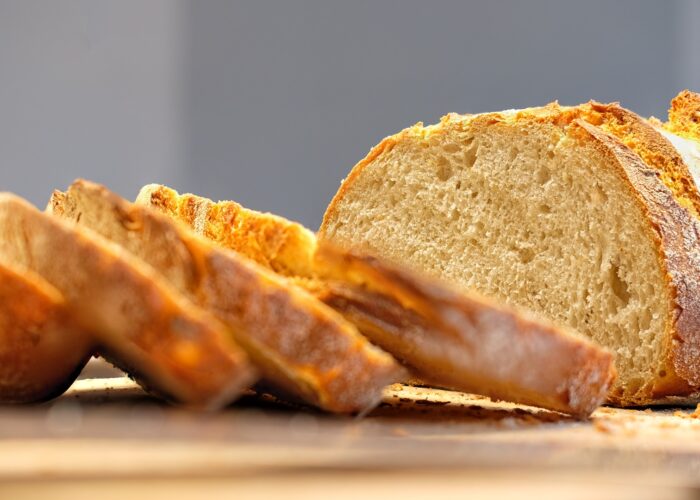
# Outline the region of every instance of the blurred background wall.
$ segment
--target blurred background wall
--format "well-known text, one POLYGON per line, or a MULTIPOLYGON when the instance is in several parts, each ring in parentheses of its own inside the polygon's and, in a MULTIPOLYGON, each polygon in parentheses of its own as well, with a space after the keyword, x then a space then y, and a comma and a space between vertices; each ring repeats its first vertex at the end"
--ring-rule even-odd
POLYGON ((588 100, 618 100, 641 114, 665 117, 668 101, 679 89, 700 87, 700 1, 605 0, 361 1, 284 0, 274 1, 0 0, 0 189, 14 191, 43 206, 53 187, 64 187, 79 176, 103 182, 131 199, 143 183, 159 182, 219 199, 233 198, 253 208, 275 211, 316 228, 326 205, 344 175, 379 139, 417 121, 433 122, 448 111, 476 112, 542 104, 555 99, 570 104, 588 100))

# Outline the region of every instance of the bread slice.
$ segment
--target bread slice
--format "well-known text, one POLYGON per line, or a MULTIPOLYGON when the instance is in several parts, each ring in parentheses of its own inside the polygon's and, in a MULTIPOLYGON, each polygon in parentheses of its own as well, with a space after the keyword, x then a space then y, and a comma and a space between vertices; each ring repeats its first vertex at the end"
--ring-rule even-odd
POLYGON ((144 260, 164 276, 180 291, 214 314, 228 326, 235 339, 244 347, 260 369, 268 383, 325 410, 337 412, 364 412, 380 402, 383 388, 403 377, 403 371, 392 357, 370 344, 354 327, 335 312, 301 289, 291 285, 267 270, 233 252, 222 249, 195 234, 183 225, 147 207, 129 203, 103 187, 86 181, 76 181, 65 194, 55 193, 51 203, 53 212, 92 228, 144 260))
POLYGON ((253 381, 253 372, 244 354, 227 338, 221 325, 212 317, 173 291, 160 277, 141 262, 97 234, 41 212, 19 197, 6 193, 0 195, 0 261, 38 274, 60 292, 78 323, 95 336, 100 353, 115 364, 137 378, 147 389, 192 407, 215 408, 230 402, 253 381))
POLYGON ((542 407, 585 417, 604 402, 615 375, 612 355, 571 331, 553 324, 525 310, 510 307, 474 292, 465 292, 362 253, 342 250, 332 245, 320 244, 314 258, 324 277, 325 290, 319 292, 320 298, 350 317, 378 344, 407 363, 421 380, 436 385, 542 407))
POLYGON ((615 352, 618 379, 608 399, 619 405, 647 404, 694 393, 700 382, 700 334, 698 227, 689 212, 681 207, 653 169, 612 135, 582 119, 568 119, 567 110, 553 104, 548 107, 471 116, 447 115, 438 125, 423 127, 421 123, 383 140, 352 171, 328 207, 320 232, 321 238, 344 245, 355 246, 400 261, 404 261, 435 275, 539 312, 576 329, 615 352))
POLYGON ((317 243, 315 235, 303 226, 274 215, 249 210, 232 201, 215 203, 208 199, 188 194, 181 195, 165 186, 151 185, 143 188, 137 200, 189 224, 196 230, 225 247, 234 249, 294 280, 356 324, 370 340, 395 356, 423 381, 441 386, 485 394, 498 398, 528 403, 578 415, 587 415, 603 401, 613 376, 611 355, 594 346, 528 314, 499 305, 474 293, 461 294, 446 286, 373 258, 342 250, 331 245, 317 243))
POLYGON ((43 401, 61 394, 71 385, 94 351, 94 343, 91 335, 79 326, 72 318, 61 295, 53 286, 31 271, 18 269, 0 261, 0 403, 29 403, 43 401))

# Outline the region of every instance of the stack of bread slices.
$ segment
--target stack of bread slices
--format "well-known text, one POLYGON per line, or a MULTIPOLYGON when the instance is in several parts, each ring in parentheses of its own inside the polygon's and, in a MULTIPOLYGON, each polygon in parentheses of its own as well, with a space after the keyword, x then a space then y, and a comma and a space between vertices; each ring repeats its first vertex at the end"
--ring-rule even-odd
POLYGON ((351 172, 328 209, 319 235, 280 217, 154 185, 144 187, 133 203, 90 181, 77 180, 65 192, 55 191, 44 213, 12 194, 0 194, 0 401, 38 402, 57 395, 71 384, 89 357, 97 353, 127 372, 149 392, 187 407, 214 409, 231 403, 248 387, 330 412, 362 414, 377 405, 387 384, 413 381, 541 407, 583 417, 605 401, 626 405, 692 399, 700 386, 700 274, 698 174, 698 96, 687 91, 675 99, 668 123, 644 119, 619 106, 594 103, 569 108, 554 104, 541 108, 471 116, 450 115, 431 128, 417 125, 383 141, 351 172))

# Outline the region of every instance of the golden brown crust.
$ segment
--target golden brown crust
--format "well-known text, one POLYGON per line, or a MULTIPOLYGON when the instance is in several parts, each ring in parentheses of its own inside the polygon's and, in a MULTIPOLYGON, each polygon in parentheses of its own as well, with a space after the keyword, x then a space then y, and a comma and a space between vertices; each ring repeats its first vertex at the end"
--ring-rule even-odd
POLYGON ((669 121, 663 126, 668 130, 673 133, 680 136, 696 140, 700 140, 700 94, 691 91, 686 89, 678 94, 671 102, 671 106, 668 112, 669 121))
POLYGON ((10 194, 1 194, 0 199, 0 258, 13 264, 36 272, 62 294, 69 310, 81 326, 94 334, 101 353, 139 379, 147 387, 176 401, 195 407, 215 408, 230 402, 251 382, 253 373, 244 354, 226 338, 218 322, 174 292, 154 273, 142 263, 94 233, 83 230, 37 210, 22 199, 10 194))
MULTIPOLYGON (((325 238, 327 228, 338 218, 338 207, 364 169, 380 155, 392 148, 405 137, 439 134, 445 125, 461 127, 484 127, 503 122, 527 120, 553 124, 568 129, 568 133, 581 136, 581 140, 593 139, 598 150, 609 158, 649 219, 649 235, 657 244, 660 265, 667 271, 667 282, 675 316, 671 318, 666 340, 669 356, 664 376, 653 381, 647 393, 631 399, 626 396, 611 395, 612 402, 625 405, 650 403, 668 396, 684 396, 692 394, 700 382, 700 371, 697 361, 700 357, 700 257, 698 253, 698 226, 694 218, 676 202, 672 194, 660 180, 659 171, 650 169, 637 155, 613 136, 580 118, 595 121, 590 113, 605 113, 597 119, 611 127, 616 124, 621 127, 614 131, 621 134, 624 130, 637 135, 636 147, 650 150, 644 154, 653 159, 653 148, 659 147, 661 153, 670 152, 669 159, 663 160, 655 159, 653 165, 660 169, 683 170, 676 151, 668 151, 668 145, 640 126, 636 119, 617 106, 590 103, 587 110, 580 108, 562 108, 556 102, 541 108, 532 108, 510 113, 492 113, 468 116, 448 115, 436 126, 423 128, 420 124, 385 139, 354 167, 332 200, 324 216, 319 235, 321 239, 325 238)), ((686 189, 685 193, 695 206, 697 194, 686 189)), ((686 176, 687 165, 680 177, 686 176)))
POLYGON ((27 270, 14 269, 3 262, 0 266, 0 403, 26 403, 42 401, 60 395, 70 386, 94 351, 94 343, 90 334, 77 325, 67 310, 65 302, 59 292, 38 276, 27 270))
MULTIPOLYGON (((278 276, 233 252, 222 249, 195 234, 183 225, 147 206, 129 203, 103 187, 86 181, 76 181, 62 198, 62 215, 95 229, 143 259, 160 272, 181 292, 212 313, 227 325, 233 337, 243 346, 260 369, 267 382, 326 410, 338 412, 363 412, 380 402, 383 387, 402 377, 402 370, 390 356, 371 345, 354 327, 331 309, 278 276)), ((184 200, 188 207, 183 220, 194 220, 191 200, 184 200)))
POLYGON ((179 194, 168 187, 157 185, 144 186, 137 198, 137 203, 142 202, 168 213, 175 214, 199 234, 227 248, 235 251, 280 274, 287 276, 310 275, 315 242, 315 235, 301 225, 269 213, 263 213, 248 209, 233 201, 216 202, 191 194, 179 194))

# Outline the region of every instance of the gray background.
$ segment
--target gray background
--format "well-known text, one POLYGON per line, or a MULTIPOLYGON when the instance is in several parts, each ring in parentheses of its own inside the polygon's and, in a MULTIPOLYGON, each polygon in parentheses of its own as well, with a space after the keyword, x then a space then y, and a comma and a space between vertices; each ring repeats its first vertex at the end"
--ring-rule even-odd
POLYGON ((102 182, 131 198, 143 183, 159 182, 219 199, 235 199, 253 208, 277 212, 316 228, 326 205, 345 173, 381 138, 417 121, 433 122, 448 111, 476 112, 542 104, 555 99, 568 105, 590 99, 618 101, 642 114, 664 116, 668 101, 680 88, 700 88, 700 1, 527 1, 519 0, 473 1, 215 1, 117 0, 0 1, 0 189, 14 191, 43 206, 52 188, 63 187, 79 176, 102 182))

